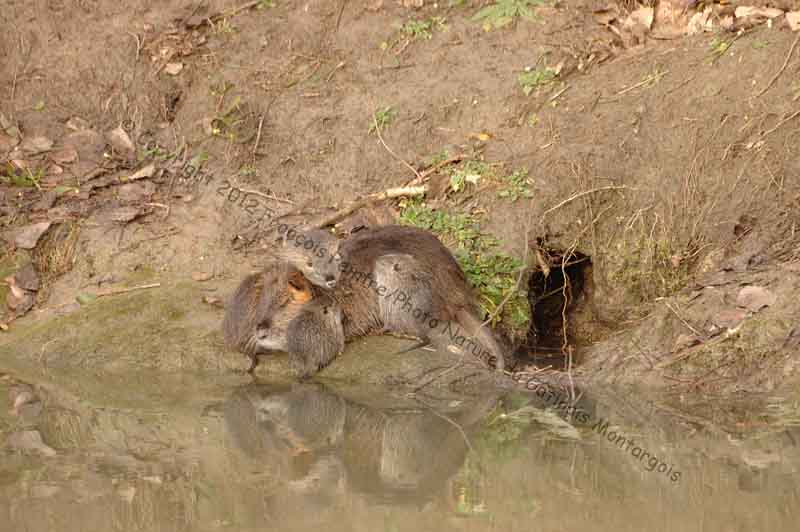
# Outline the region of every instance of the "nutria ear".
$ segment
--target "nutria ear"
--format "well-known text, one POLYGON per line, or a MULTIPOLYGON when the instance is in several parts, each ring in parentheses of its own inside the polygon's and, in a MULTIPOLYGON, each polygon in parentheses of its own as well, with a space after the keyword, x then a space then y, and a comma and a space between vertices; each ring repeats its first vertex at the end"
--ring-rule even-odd
POLYGON ((296 271, 289 274, 288 283, 288 287, 290 299, 295 302, 304 303, 310 300, 312 296, 309 284, 303 275, 299 272, 296 271))

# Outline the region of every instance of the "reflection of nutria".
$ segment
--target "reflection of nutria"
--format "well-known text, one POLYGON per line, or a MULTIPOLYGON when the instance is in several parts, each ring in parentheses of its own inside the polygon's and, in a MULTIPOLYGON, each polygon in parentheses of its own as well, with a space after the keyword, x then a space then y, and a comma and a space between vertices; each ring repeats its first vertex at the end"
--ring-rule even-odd
POLYGON ((495 359, 498 371, 504 368, 503 352, 492 331, 481 323, 466 277, 449 250, 431 232, 411 227, 388 225, 365 229, 340 242, 328 232, 317 230, 287 230, 282 257, 304 273, 310 282, 329 291, 342 307, 345 337, 349 339, 374 333, 390 331, 415 335, 425 341, 454 352, 470 351, 476 354, 490 353, 495 359), (340 265, 338 270, 333 270, 332 265, 340 265), (323 255, 329 260, 319 260, 323 255))
POLYGON ((258 364, 258 355, 278 351, 289 352, 291 366, 303 377, 307 376, 328 364, 343 348, 344 339, 339 308, 329 296, 322 294, 315 298, 309 283, 297 269, 284 262, 270 262, 261 273, 250 275, 243 280, 227 304, 223 328, 225 340, 229 347, 239 350, 251 358, 250 373, 258 364))

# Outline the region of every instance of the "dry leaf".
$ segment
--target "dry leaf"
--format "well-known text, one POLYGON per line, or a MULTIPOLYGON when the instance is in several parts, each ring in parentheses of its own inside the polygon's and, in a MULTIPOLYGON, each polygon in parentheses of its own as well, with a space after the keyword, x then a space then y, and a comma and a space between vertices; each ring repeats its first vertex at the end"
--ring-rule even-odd
POLYGON ((786 12, 786 20, 789 26, 792 31, 796 31, 800 30, 800 11, 795 11, 791 12, 786 12))
POLYGON ((712 11, 710 7, 705 9, 702 13, 695 13, 691 18, 687 26, 687 34, 692 35, 713 30, 713 23, 710 17, 712 11))
POLYGON ((635 10, 628 16, 623 25, 625 27, 634 27, 639 25, 643 26, 649 31, 652 27, 654 16, 654 9, 651 7, 642 7, 635 10))
POLYGON ((192 278, 194 281, 201 282, 207 281, 213 278, 213 273, 203 272, 193 272, 192 274, 192 278))
POLYGON ((777 296, 765 288, 760 286, 746 286, 739 291, 736 302, 738 306, 745 308, 751 311, 756 312, 765 307, 773 305, 776 302, 777 296))
POLYGON ((178 75, 183 69, 183 63, 172 62, 174 63, 167 63, 164 68, 165 72, 170 75, 178 75))
POLYGON ((751 17, 772 19, 783 15, 783 10, 775 8, 765 8, 749 6, 741 6, 736 8, 734 13, 736 18, 740 18, 751 17))
POLYGON ((53 147, 53 141, 46 137, 42 136, 33 137, 24 139, 20 146, 21 149, 30 154, 36 154, 48 151, 53 147))
POLYGON ((50 227, 51 222, 41 222, 23 227, 14 232, 13 242, 18 248, 25 249, 34 249, 41 235, 50 227))
POLYGON ((151 163, 142 168, 130 176, 121 178, 122 181, 135 181, 141 179, 152 177, 155 171, 155 165, 151 163))
POLYGON ((120 126, 115 129, 107 133, 106 137, 108 141, 116 151, 126 157, 133 157, 135 154, 135 146, 126 131, 120 126))
POLYGON ((53 152, 52 152, 49 157, 55 163, 59 165, 67 164, 75 162, 78 158, 78 154, 76 149, 72 147, 65 147, 61 149, 53 152))

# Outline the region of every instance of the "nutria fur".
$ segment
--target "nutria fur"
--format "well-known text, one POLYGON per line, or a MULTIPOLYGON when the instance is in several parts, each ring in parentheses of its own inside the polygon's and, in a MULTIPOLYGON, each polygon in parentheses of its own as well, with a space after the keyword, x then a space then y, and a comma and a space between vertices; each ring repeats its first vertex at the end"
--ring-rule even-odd
POLYGON ((290 321, 286 334, 286 350, 290 356, 289 360, 292 368, 299 377, 304 379, 309 377, 326 366, 338 355, 342 352, 345 340, 342 322, 342 311, 333 299, 326 295, 319 295, 301 308, 300 313, 290 321))
POLYGON ((342 307, 344 332, 347 339, 384 331, 393 331, 411 334, 442 347, 447 336, 460 337, 462 345, 466 339, 474 338, 473 346, 479 344, 486 348, 496 360, 496 367, 501 372, 505 366, 503 352, 490 329, 483 327, 472 298, 472 292, 462 270, 448 249, 431 232, 411 227, 391 225, 366 229, 341 242, 338 250, 341 257, 342 272, 332 293, 342 307))
POLYGON ((340 274, 337 250, 339 242, 335 236, 325 230, 290 227, 286 225, 282 225, 278 228, 280 249, 277 254, 278 258, 287 262, 299 270, 312 284, 329 289, 334 288, 340 274))
POLYGON ((223 328, 226 344, 251 358, 251 365, 247 372, 253 372, 258 363, 258 355, 279 351, 289 352, 291 364, 302 376, 306 376, 329 363, 341 350, 344 344, 340 309, 328 295, 320 294, 315 298, 311 285, 296 268, 286 262, 272 262, 267 264, 262 272, 247 276, 240 284, 227 305, 223 328))

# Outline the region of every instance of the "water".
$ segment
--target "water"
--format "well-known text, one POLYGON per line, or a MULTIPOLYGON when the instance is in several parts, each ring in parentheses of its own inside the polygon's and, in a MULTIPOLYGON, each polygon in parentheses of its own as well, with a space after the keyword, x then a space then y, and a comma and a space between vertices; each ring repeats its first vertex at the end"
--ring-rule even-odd
MULTIPOLYGON (((585 531, 796 531, 799 514, 800 431, 794 423, 796 404, 784 401, 769 405, 698 404, 690 406, 607 388, 588 392, 577 405, 570 424, 545 399, 523 394, 459 396, 438 391, 411 397, 388 389, 319 384, 255 383, 240 376, 211 379, 207 377, 142 375, 104 378, 104 385, 61 387, 46 379, 34 385, 35 399, 14 415, 3 407, 0 420, 0 496, 0 530, 69 532, 90 530, 159 531, 263 530, 388 531, 412 530, 585 531), (26 431, 40 434, 41 445, 23 444, 24 451, 8 449, 26 431)), ((19 393, 21 383, 12 375, 0 376, 0 394, 19 393)))

